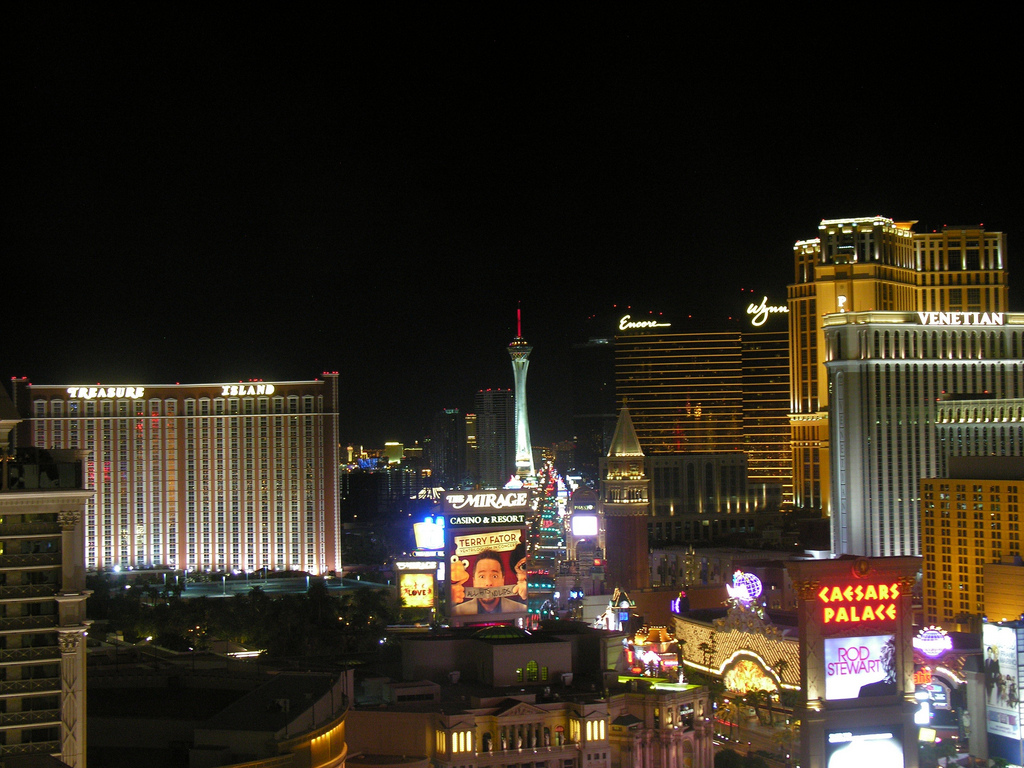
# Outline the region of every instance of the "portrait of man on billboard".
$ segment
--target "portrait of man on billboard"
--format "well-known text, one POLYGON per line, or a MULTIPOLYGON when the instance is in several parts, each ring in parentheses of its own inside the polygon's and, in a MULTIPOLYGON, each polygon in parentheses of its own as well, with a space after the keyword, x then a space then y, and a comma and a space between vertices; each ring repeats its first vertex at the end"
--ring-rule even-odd
POLYGON ((453 554, 450 570, 452 613, 461 616, 516 613, 525 612, 527 608, 527 576, 525 568, 525 546, 520 542, 511 549, 503 551, 493 548, 483 549, 474 554, 460 555, 458 546, 453 554))

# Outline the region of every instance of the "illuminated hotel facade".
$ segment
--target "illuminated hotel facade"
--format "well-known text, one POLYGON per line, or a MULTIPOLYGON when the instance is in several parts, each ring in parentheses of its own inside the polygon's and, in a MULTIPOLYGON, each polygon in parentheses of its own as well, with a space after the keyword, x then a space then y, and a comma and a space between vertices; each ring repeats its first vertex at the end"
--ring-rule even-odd
MULTIPOLYGON (((776 486, 779 502, 788 503, 792 497, 792 459, 789 424, 788 334, 765 313, 758 325, 739 331, 676 332, 668 321, 620 320, 615 342, 616 394, 619 408, 628 407, 638 440, 648 458, 661 454, 746 452, 746 481, 752 489, 761 485, 776 486)), ((753 304, 748 312, 754 322, 758 321, 753 304)), ((785 306, 772 308, 785 314, 785 306)))
POLYGON ((997 456, 1024 456, 1024 430, 1018 405, 1024 396, 1024 312, 855 312, 831 314, 824 319, 827 383, 832 396, 830 407, 832 547, 834 553, 873 556, 921 555, 920 479, 943 476, 947 455, 977 455, 976 421, 979 399, 988 419, 1001 422, 987 425, 984 453, 997 456))
POLYGON ((1007 308, 1006 234, 975 226, 950 226, 934 233, 916 233, 911 230, 915 222, 898 222, 883 216, 821 220, 817 238, 798 241, 794 246, 794 282, 788 289, 790 352, 790 421, 793 458, 794 507, 830 511, 830 463, 828 381, 825 370, 825 333, 822 319, 830 313, 879 311, 1004 312, 1007 308))
POLYGON ((93 571, 121 567, 226 571, 293 570, 322 573, 341 568, 341 532, 338 517, 338 373, 325 373, 322 379, 304 381, 138 386, 33 385, 23 378, 13 380, 14 402, 25 420, 19 426, 19 445, 86 450, 86 486, 96 492, 85 507, 86 569, 93 571))
MULTIPOLYGON (((981 617, 991 611, 986 596, 986 565, 1010 566, 1021 555, 1020 498, 1024 488, 1024 458, 988 457, 952 460, 950 469, 943 477, 920 480, 923 545, 923 579, 925 624, 941 626, 950 631, 981 631, 981 617)), ((1016 591, 1012 601, 1017 609, 987 616, 992 621, 1016 619, 1024 609, 1020 591, 1016 591)), ((1024 430, 1024 400, 1015 403, 1017 430, 1024 430)), ((990 585, 994 593, 1013 579, 1005 579, 990 585)), ((1024 566, 1017 566, 1015 572, 1024 578, 1024 566)))

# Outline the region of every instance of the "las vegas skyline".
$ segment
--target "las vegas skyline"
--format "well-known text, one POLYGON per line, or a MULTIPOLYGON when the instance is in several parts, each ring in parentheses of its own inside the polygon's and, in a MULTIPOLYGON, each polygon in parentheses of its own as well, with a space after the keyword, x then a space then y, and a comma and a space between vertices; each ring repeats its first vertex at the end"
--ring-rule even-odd
POLYGON ((551 26, 427 15, 356 28, 324 15, 194 25, 188 17, 128 18, 75 9, 43 10, 19 20, 10 113, 14 134, 7 178, 14 198, 5 211, 8 344, 0 358, 0 376, 26 376, 38 384, 148 384, 310 379, 324 370, 341 371, 341 440, 369 446, 424 438, 432 414, 443 407, 471 408, 476 389, 513 386, 506 346, 515 335, 515 308, 523 305, 523 335, 533 347, 529 377, 531 433, 538 446, 570 437, 569 349, 596 331, 585 320, 627 307, 719 327, 750 301, 782 302, 792 275, 792 244, 815 235, 822 218, 877 215, 920 220, 917 231, 977 223, 1009 234, 1011 309, 1021 309, 1015 242, 1024 225, 1018 184, 1022 161, 1009 105, 1018 75, 992 55, 924 63, 876 57, 834 60, 812 42, 796 57, 785 43, 762 42, 757 61, 741 36, 730 49, 662 31, 649 19, 616 19, 588 37, 553 19, 551 26))

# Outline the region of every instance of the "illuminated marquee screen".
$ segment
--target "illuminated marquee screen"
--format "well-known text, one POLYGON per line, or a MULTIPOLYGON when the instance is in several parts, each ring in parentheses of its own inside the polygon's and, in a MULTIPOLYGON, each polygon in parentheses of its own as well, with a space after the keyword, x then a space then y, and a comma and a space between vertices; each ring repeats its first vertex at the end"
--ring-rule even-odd
POLYGON ((434 573, 403 572, 399 576, 399 590, 402 608, 431 608, 434 604, 434 573))
POLYGON ((855 728, 826 732, 826 768, 862 768, 867 765, 873 768, 903 768, 904 764, 901 730, 897 727, 887 728, 877 726, 870 728, 855 728))
POLYGON ((594 515, 586 515, 574 514, 571 521, 572 535, 579 537, 596 537, 598 534, 598 518, 594 515))
POLYGON ((525 545, 526 515, 529 510, 529 495, 527 491, 492 490, 446 493, 443 498, 446 560, 449 566, 448 591, 450 614, 466 623, 504 621, 512 621, 526 614, 528 600, 525 545))
POLYGON ((1021 701, 1020 682, 1024 673, 1022 658, 1018 656, 1017 629, 1010 626, 1001 626, 990 623, 983 625, 983 633, 984 669, 988 734, 1016 740, 1021 739, 1021 719, 1024 714, 1024 706, 1021 701))
POLYGON ((817 595, 822 608, 822 617, 824 625, 832 625, 879 621, 894 621, 898 614, 897 600, 901 597, 898 583, 884 584, 871 583, 841 586, 823 586, 817 595))
POLYGON ((825 699, 831 701, 891 694, 896 692, 895 645, 894 634, 854 637, 824 638, 825 678, 825 699))

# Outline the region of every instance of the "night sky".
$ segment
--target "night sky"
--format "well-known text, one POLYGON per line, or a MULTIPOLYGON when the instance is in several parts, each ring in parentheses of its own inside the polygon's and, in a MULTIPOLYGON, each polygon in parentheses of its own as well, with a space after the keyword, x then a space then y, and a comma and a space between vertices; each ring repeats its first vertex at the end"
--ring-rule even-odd
MULTIPOLYGON (((601 15, 600 5, 557 19, 543 6, 507 6, 512 17, 489 16, 476 6, 384 7, 374 18, 319 14, 303 6, 281 5, 279 15, 253 16, 256 6, 182 5, 134 18, 77 6, 31 8, 8 29, 3 283, 6 306, 0 376, 26 376, 35 383, 152 383, 309 379, 328 369, 342 372, 342 440, 374 446, 392 438, 409 443, 426 436, 431 414, 442 407, 471 408, 476 389, 513 385, 507 351, 521 301, 524 337, 534 345, 529 378, 533 442, 548 443, 571 436, 570 344, 611 327, 584 323, 591 314, 610 319, 626 306, 717 326, 757 294, 782 299, 792 275, 792 243, 815 235, 821 218, 879 215, 920 220, 918 231, 967 222, 1009 233, 1011 266, 1024 259, 1015 246, 1024 228, 1020 123, 1021 66, 991 30, 975 46, 933 33, 934 47, 904 29, 887 40, 858 33, 734 28, 669 18, 601 15)), ((1020 278, 1011 277, 1013 309, 1022 310, 1020 278)))

